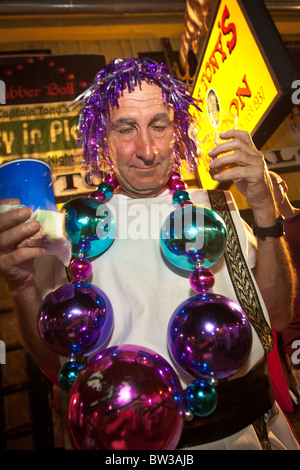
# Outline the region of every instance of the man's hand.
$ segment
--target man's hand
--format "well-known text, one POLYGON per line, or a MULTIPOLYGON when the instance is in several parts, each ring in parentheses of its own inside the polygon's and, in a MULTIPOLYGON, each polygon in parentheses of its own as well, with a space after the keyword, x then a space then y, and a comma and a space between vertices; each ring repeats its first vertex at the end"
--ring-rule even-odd
POLYGON ((10 290, 13 290, 25 287, 34 283, 34 260, 46 250, 35 247, 20 247, 20 244, 38 232, 40 227, 38 222, 29 220, 32 211, 28 207, 17 208, 19 200, 2 200, 0 204, 9 204, 16 205, 16 209, 12 209, 0 214, 0 273, 8 283, 10 290))
MULTIPOLYGON (((275 203, 271 181, 263 155, 255 146, 248 132, 237 130, 230 130, 219 135, 223 139, 228 139, 227 141, 218 145, 210 152, 210 156, 213 160, 209 166, 218 172, 213 176, 218 182, 232 181, 240 192, 244 195, 248 204, 252 209, 254 221, 258 227, 268 227, 273 226, 279 213, 275 203), (223 155, 219 155, 226 152, 230 152, 223 155)), ((277 238, 268 237, 264 239, 257 239, 257 259, 253 273, 257 282, 268 310, 272 329, 279 332, 288 325, 291 318, 294 293, 295 278, 288 249, 283 237, 277 238)))
POLYGON ((248 132, 237 130, 232 130, 224 132, 219 136, 223 139, 228 139, 227 141, 216 146, 210 153, 212 160, 210 164, 210 168, 218 171, 214 177, 218 182, 232 181, 240 192, 244 195, 248 204, 252 209, 256 223, 260 226, 262 221, 265 226, 270 226, 275 223, 276 213, 276 209, 272 193, 272 186, 263 154, 256 148, 248 132), (224 155, 220 155, 225 152, 231 152, 224 155))

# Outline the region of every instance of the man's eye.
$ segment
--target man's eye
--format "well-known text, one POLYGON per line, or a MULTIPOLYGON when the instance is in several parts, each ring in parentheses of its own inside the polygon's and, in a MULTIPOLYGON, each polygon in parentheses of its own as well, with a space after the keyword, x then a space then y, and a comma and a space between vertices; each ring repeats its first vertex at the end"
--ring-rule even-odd
POLYGON ((158 132, 160 132, 164 131, 167 127, 168 126, 162 125, 156 125, 158 126, 153 126, 153 129, 158 132))
POLYGON ((128 134, 134 131, 135 130, 131 127, 127 127, 125 128, 120 128, 118 131, 119 133, 124 134, 128 134))

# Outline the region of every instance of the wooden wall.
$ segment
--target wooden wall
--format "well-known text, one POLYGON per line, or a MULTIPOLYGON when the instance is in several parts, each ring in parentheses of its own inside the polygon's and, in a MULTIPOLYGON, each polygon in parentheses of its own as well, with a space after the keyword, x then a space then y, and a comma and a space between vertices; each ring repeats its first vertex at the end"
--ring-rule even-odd
MULTIPOLYGON (((117 57, 136 57, 139 53, 146 52, 162 52, 161 38, 152 38, 146 39, 142 38, 140 39, 104 40, 82 41, 34 41, 22 42, 24 41, 0 44, 0 54, 4 52, 44 50, 50 50, 52 54, 90 54, 101 54, 105 56, 107 62, 117 57)), ((179 38, 170 38, 170 42, 174 51, 179 49, 179 38)))

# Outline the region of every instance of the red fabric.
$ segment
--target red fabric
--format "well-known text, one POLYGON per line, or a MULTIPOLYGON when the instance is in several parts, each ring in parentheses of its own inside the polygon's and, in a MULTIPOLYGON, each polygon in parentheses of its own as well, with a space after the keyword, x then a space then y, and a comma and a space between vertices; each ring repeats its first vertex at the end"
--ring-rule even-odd
POLYGON ((62 388, 58 381, 58 374, 51 374, 47 372, 43 369, 41 369, 42 373, 54 384, 60 387, 61 388, 62 388))
POLYGON ((267 357, 268 364, 270 373, 271 381, 275 399, 281 408, 284 412, 290 413, 294 412, 292 400, 290 396, 288 386, 281 363, 278 353, 277 346, 277 335, 273 332, 274 343, 274 347, 271 353, 267 357))
POLYGON ((294 268, 298 276, 298 282, 296 291, 296 295, 293 307, 293 314, 292 319, 288 327, 281 332, 280 335, 283 342, 283 347, 286 354, 291 357, 295 350, 292 346, 294 341, 300 339, 300 246, 299 242, 300 224, 300 214, 285 220, 285 239, 288 244, 294 268))

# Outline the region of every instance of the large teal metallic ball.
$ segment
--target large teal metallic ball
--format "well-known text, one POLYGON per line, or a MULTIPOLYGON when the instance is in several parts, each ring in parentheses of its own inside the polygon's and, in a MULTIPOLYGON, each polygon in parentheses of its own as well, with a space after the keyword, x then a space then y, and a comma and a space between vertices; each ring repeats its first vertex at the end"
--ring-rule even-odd
POLYGON ((83 253, 85 258, 92 258, 101 254, 107 250, 114 240, 116 231, 114 218, 108 206, 102 203, 96 199, 91 197, 76 197, 65 203, 61 209, 65 216, 65 227, 66 235, 72 244, 72 255, 76 257, 79 253, 83 253))
POLYGON ((203 206, 192 204, 177 208, 168 216, 161 229, 161 248, 167 260, 178 268, 189 271, 196 269, 195 266, 199 261, 206 269, 213 265, 223 256, 225 250, 228 235, 226 226, 223 220, 215 211, 203 206))

